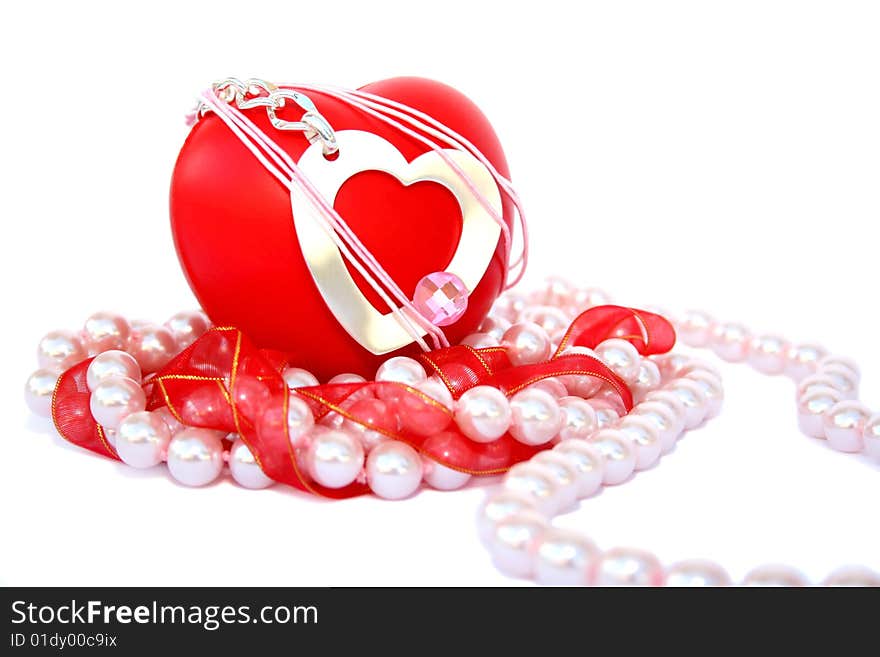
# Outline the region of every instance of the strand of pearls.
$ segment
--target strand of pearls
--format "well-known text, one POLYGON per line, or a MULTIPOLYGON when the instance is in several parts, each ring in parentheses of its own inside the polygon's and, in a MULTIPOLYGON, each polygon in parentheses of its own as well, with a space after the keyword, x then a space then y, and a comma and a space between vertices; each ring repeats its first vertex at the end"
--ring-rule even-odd
MULTIPOLYGON (((492 491, 478 512, 478 532, 499 570, 511 576, 533 578, 541 584, 562 585, 731 586, 732 579, 720 565, 704 560, 691 560, 664 566, 655 555, 640 549, 618 548, 602 551, 591 539, 578 533, 551 526, 552 517, 570 510, 576 500, 594 495, 601 486, 623 483, 671 448, 684 432, 719 414, 724 392, 716 368, 681 353, 642 359, 634 385, 637 404, 627 417, 606 419, 607 426, 595 428, 578 436, 561 435, 555 447, 511 468, 498 489, 492 491)), ((880 416, 857 401, 859 370, 851 360, 829 355, 826 349, 815 345, 793 345, 778 336, 754 335, 740 324, 717 322, 703 312, 688 312, 675 324, 678 337, 688 346, 708 348, 727 362, 745 362, 767 375, 787 374, 797 385, 796 397, 799 427, 808 436, 826 439, 832 448, 847 452, 862 452, 880 461, 880 416)), ((485 333, 471 339, 482 344, 511 339, 506 333, 530 318, 539 320, 552 341, 568 317, 590 306, 608 302, 607 296, 597 290, 579 290, 560 279, 551 279, 543 289, 528 297, 509 293, 500 299, 487 322, 485 333)), ((795 568, 776 564, 756 567, 740 583, 751 586, 806 586, 810 582, 795 568)), ((866 568, 848 565, 830 574, 821 584, 828 586, 880 586, 880 576, 866 568)), ((615 354, 603 354, 608 365, 632 383, 630 365, 615 354)))

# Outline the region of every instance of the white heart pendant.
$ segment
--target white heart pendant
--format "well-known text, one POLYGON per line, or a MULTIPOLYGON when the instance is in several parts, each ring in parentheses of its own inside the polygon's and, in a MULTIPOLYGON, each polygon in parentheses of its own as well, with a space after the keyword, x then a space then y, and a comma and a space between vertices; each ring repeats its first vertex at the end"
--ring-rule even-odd
MULTIPOLYGON (((437 152, 428 151, 409 163, 395 146, 380 136, 360 130, 343 130, 336 133, 339 155, 335 160, 325 159, 320 141, 309 147, 300 158, 298 166, 327 201, 333 204, 342 185, 354 175, 363 171, 376 170, 392 175, 405 186, 422 181, 431 181, 445 186, 458 201, 462 215, 462 229, 458 247, 445 271, 458 275, 470 293, 475 289, 489 266, 501 233, 500 227, 464 182, 437 152)), ((342 327, 364 348, 377 355, 397 350, 414 342, 413 337, 391 312, 382 313, 373 306, 358 287, 347 268, 342 254, 316 216, 316 209, 301 191, 294 190, 291 194, 293 220, 304 260, 326 304, 342 327)), ((501 217, 502 211, 500 190, 489 170, 471 154, 444 148, 444 152, 465 173, 475 188, 501 217)))

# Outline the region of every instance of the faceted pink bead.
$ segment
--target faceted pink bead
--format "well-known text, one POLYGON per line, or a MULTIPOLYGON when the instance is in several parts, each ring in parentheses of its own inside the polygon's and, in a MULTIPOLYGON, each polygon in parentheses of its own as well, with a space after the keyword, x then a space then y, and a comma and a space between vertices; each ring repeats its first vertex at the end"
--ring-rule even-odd
POLYGON ((466 311, 468 302, 468 291, 462 280, 454 274, 447 272, 434 272, 422 278, 416 286, 413 302, 416 309, 435 326, 448 326, 457 321, 466 311))

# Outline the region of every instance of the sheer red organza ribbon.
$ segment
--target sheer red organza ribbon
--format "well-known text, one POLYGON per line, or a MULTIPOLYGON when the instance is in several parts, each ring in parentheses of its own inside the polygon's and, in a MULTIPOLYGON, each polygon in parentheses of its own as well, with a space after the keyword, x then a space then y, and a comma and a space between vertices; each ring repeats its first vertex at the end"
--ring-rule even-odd
MULTIPOLYGON (((548 446, 527 446, 506 435, 490 443, 476 443, 458 432, 450 410, 421 391, 402 384, 383 382, 321 385, 289 391, 280 373, 288 363, 281 353, 259 349, 237 329, 218 327, 209 331, 144 382, 148 411, 166 406, 182 424, 240 434, 267 475, 273 480, 331 498, 345 498, 369 492, 365 483, 355 483, 343 489, 328 489, 317 484, 303 471, 288 432, 287 413, 291 395, 297 395, 308 403, 318 422, 334 413, 392 438, 406 442, 426 456, 451 468, 477 475, 499 474, 548 446), (383 399, 400 420, 400 430, 392 431, 373 426, 349 411, 353 401, 365 395, 383 399)), ((632 395, 625 382, 599 360, 587 354, 563 353, 570 346, 594 347, 607 338, 628 339, 642 355, 663 354, 673 347, 676 335, 669 321, 654 313, 617 306, 601 306, 586 311, 573 321, 552 359, 536 364, 513 367, 503 347, 476 349, 462 345, 434 351, 420 357, 429 374, 437 374, 456 399, 475 385, 493 385, 509 396, 544 378, 569 375, 585 375, 600 378, 618 395, 625 410, 632 408, 632 395)), ((69 369, 60 377, 53 397, 52 416, 59 433, 68 441, 105 456, 119 459, 103 430, 91 417, 86 376, 89 359, 69 369)))

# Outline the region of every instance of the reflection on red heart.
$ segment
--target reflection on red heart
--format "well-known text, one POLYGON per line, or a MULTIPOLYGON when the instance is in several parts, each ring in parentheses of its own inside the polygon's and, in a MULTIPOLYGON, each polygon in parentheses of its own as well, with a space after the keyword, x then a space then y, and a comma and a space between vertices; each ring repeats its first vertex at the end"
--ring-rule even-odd
MULTIPOLYGON (((288 190, 273 178, 217 117, 209 114, 196 124, 182 148, 172 179, 170 204, 172 229, 182 267, 196 296, 215 324, 238 326, 261 346, 288 352, 292 364, 311 370, 323 381, 341 372, 355 372, 371 378, 380 362, 393 355, 418 353, 415 344, 383 357, 367 352, 340 326, 317 289, 303 259, 294 229, 288 190)), ((417 281, 427 273, 444 270, 457 247, 462 225, 461 210, 455 198, 442 186, 425 181, 405 187, 392 177, 374 170, 354 175, 341 188, 334 206, 405 292, 412 293, 417 281)), ((397 78, 367 85, 363 90, 410 105, 436 118, 471 141, 505 177, 509 173, 500 143, 486 118, 472 102, 449 86, 418 78, 397 78)), ((391 142, 410 162, 428 149, 423 144, 329 96, 309 91, 318 108, 336 130, 356 129, 374 133, 391 142)), ((452 343, 474 331, 501 290, 505 264, 500 245, 481 281, 470 296, 468 310, 460 320, 444 330, 452 343)), ((247 110, 247 115, 296 160, 309 145, 300 133, 274 130, 262 109, 247 110)), ((361 290, 374 305, 384 311, 372 291, 355 276, 361 290)), ((503 197, 504 220, 511 226, 512 207, 503 197)))

